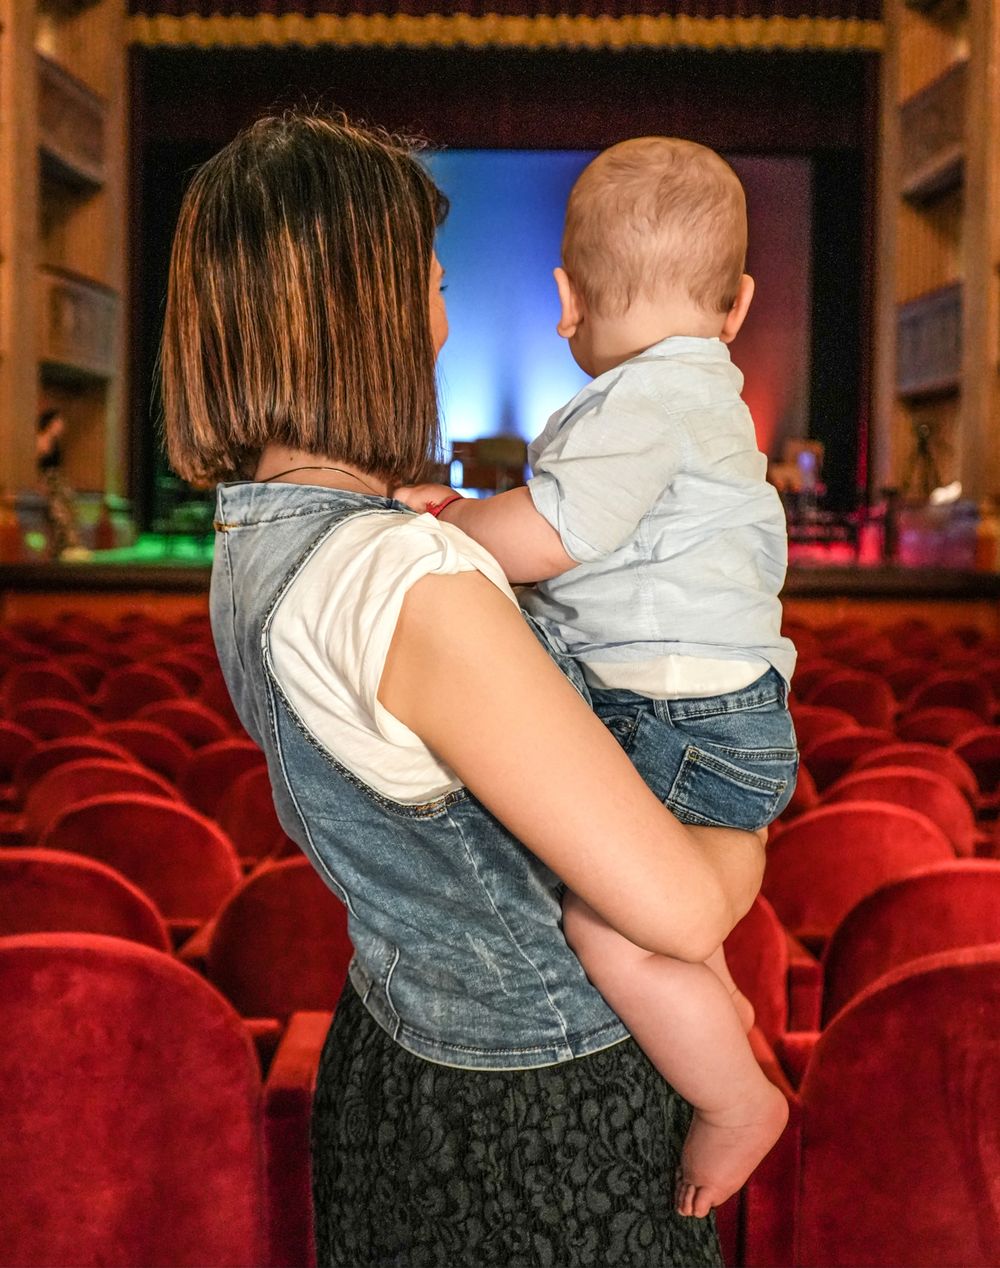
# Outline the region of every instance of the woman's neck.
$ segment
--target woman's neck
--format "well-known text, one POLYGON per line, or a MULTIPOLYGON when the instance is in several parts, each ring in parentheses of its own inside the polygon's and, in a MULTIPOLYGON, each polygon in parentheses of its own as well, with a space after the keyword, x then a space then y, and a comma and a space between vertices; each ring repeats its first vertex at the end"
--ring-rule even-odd
POLYGON ((391 496, 390 485, 386 478, 363 470, 350 462, 332 459, 324 455, 271 444, 262 449, 253 478, 259 482, 315 484, 338 489, 363 492, 385 497, 391 496))

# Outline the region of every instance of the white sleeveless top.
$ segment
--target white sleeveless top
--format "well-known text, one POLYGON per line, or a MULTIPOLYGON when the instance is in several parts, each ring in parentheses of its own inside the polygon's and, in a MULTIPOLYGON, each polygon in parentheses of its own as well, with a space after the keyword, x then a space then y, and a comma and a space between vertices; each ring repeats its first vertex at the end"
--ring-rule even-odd
POLYGON ((384 708, 377 697, 385 661, 407 590, 423 576, 478 570, 516 605, 515 597, 496 559, 460 530, 429 515, 379 510, 350 517, 317 548, 280 600, 271 620, 271 653, 274 673, 283 691, 317 743, 366 784, 388 798, 404 804, 420 804, 462 786, 453 772, 433 755, 420 738, 384 708))

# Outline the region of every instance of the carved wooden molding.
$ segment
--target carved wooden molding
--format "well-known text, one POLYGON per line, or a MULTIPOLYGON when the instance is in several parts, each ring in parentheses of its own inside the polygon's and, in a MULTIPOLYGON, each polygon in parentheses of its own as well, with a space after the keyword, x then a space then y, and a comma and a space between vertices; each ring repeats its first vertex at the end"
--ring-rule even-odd
POLYGON ((900 106, 901 193, 910 200, 921 201, 935 197, 956 187, 962 182, 965 150, 965 125, 968 73, 967 61, 955 63, 942 75, 900 106))
POLYGON ((105 181, 106 146, 105 129, 105 104, 102 99, 56 63, 42 55, 37 54, 38 81, 39 146, 44 164, 63 179, 75 184, 99 186, 105 181))
POLYGON ((41 269, 39 275, 40 293, 39 316, 40 360, 43 368, 66 376, 104 379, 113 376, 117 368, 116 325, 119 299, 115 292, 95 282, 61 270, 41 269))
POLYGON ((960 381, 962 353, 962 284, 956 283, 901 305, 898 311, 897 334, 897 392, 903 396, 917 396, 944 393, 956 390, 960 381))

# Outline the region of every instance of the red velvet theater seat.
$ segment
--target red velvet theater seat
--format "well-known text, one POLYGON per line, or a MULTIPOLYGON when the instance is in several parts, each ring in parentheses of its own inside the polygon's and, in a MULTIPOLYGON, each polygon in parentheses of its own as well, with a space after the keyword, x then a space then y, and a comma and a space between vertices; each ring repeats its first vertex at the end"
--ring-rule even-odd
POLYGON ((191 757, 193 748, 168 728, 153 722, 126 720, 103 725, 99 732, 100 736, 121 746, 143 765, 174 782, 191 757))
POLYGON ((814 740, 802 748, 802 761, 808 768, 817 788, 821 792, 832 784, 851 768, 858 758, 892 740, 892 734, 886 730, 855 725, 853 728, 829 733, 814 740))
POLYGON ((42 838, 49 826, 65 811, 77 803, 102 794, 123 793, 137 793, 176 799, 176 790, 161 777, 134 764, 103 759, 83 758, 59 765, 47 773, 33 785, 26 798, 24 810, 24 832, 26 837, 42 838))
POLYGON ((95 731, 98 721, 86 706, 68 700, 50 699, 40 699, 16 705, 10 713, 11 720, 29 729, 41 739, 52 739, 89 734, 95 731))
POLYGON ((1000 804, 1000 727, 981 727, 966 733, 956 741, 953 752, 969 765, 973 772, 978 786, 977 805, 981 813, 994 813, 1000 804))
POLYGON ((809 744, 834 732, 856 730, 860 726, 851 715, 842 710, 830 707, 793 703, 790 708, 800 749, 804 749, 809 744))
POLYGON ((873 802, 851 802, 819 807, 794 820, 769 842, 763 892, 785 927, 812 950, 821 947, 847 912, 863 897, 886 881, 933 863, 954 861, 954 850, 942 831, 927 817, 905 807, 873 802))
POLYGON ((845 671, 825 678, 822 683, 811 692, 809 702, 814 705, 838 708, 848 713, 863 726, 891 731, 897 707, 895 698, 888 684, 879 676, 858 671, 845 671))
POLYGON ((146 704, 183 697, 184 692, 177 679, 164 668, 153 665, 130 665, 112 670, 104 680, 94 702, 96 711, 104 718, 111 721, 133 717, 146 704))
POLYGON ((818 805, 820 800, 818 791, 811 773, 803 763, 799 767, 797 779, 790 802, 781 816, 781 822, 785 823, 807 811, 813 809, 818 805))
POLYGON ((976 677, 974 673, 940 672, 931 675, 923 682, 917 685, 906 702, 907 711, 940 706, 965 709, 977 714, 983 723, 991 723, 996 711, 996 700, 989 684, 976 677))
POLYGON ((982 726, 982 720, 979 715, 969 710, 947 706, 932 706, 902 713, 896 721, 896 734, 900 740, 932 743, 948 747, 970 732, 982 726))
POLYGON ((178 786, 182 795, 189 804, 210 817, 216 817, 221 801, 238 778, 250 769, 266 769, 266 761, 260 748, 250 740, 231 738, 206 745, 195 752, 179 778, 178 786))
POLYGON ((221 797, 216 810, 216 820, 233 842, 241 859, 255 861, 273 854, 277 844, 284 834, 274 806, 270 780, 266 766, 256 765, 237 777, 221 797))
POLYGON ((811 656, 802 656, 797 664, 792 681, 793 696, 803 701, 809 701, 816 688, 829 677, 843 672, 844 666, 837 661, 821 655, 817 657, 811 656))
POLYGON ((49 933, 0 939, 0 1087, 0 1173, 4 1178, 4 1214, 0 1224, 0 1263, 26 1268, 85 1265, 107 1268, 255 1268, 268 1263, 266 1190, 261 1128, 261 1084, 253 1048, 237 1015, 210 985, 168 955, 123 940, 90 935, 49 933))
POLYGON ((928 770, 945 777, 959 789, 970 804, 975 805, 978 787, 974 773, 967 763, 953 751, 931 744, 900 741, 870 751, 856 760, 852 770, 858 771, 887 766, 902 766, 928 770))
POLYGON ((885 669, 884 676, 896 698, 900 702, 908 698, 916 687, 927 680, 934 670, 933 664, 922 658, 901 658, 885 669))
POLYGON ((193 750, 229 737, 229 729, 219 714, 198 700, 169 700, 146 705, 135 713, 135 721, 148 721, 166 727, 186 742, 193 750))
POLYGON ((994 1268, 1000 1261, 1000 1067, 996 1038, 1000 1031, 1000 946, 951 950, 910 963, 881 977, 843 1009, 819 1037, 801 1085, 801 1159, 798 1189, 782 1196, 787 1218, 797 1201, 794 1264, 807 1268, 994 1268))
POLYGON ((353 948, 348 937, 346 909, 323 882, 307 859, 301 858, 263 865, 227 898, 214 921, 206 957, 207 975, 245 1018, 275 1018, 284 1023, 296 1011, 332 1011, 343 988, 353 948))
POLYGON ((58 699, 81 705, 86 703, 86 692, 74 675, 59 665, 57 661, 43 663, 29 663, 9 669, 5 674, 0 692, 0 705, 7 716, 20 705, 43 699, 58 699))
POLYGON ((965 859, 920 870, 884 884, 861 900, 841 921, 828 944, 824 958, 823 1024, 861 991, 888 970, 930 954, 959 947, 1000 943, 1000 861, 965 859))
POLYGON ((152 902, 122 875, 93 859, 48 849, 9 849, 0 851, 0 936, 32 932, 55 931, 98 933, 132 940, 169 953, 171 947, 167 928, 152 902))
POLYGON ((985 838, 977 830, 972 810, 968 801, 950 780, 932 771, 897 765, 850 772, 824 793, 824 804, 852 801, 883 801, 908 807, 925 815, 935 823, 949 839, 957 856, 973 856, 978 846, 985 838))
POLYGON ((186 925, 192 930, 213 916, 226 897, 240 884, 242 874, 233 846, 217 826, 179 802, 141 794, 104 795, 74 804, 52 823, 41 842, 47 847, 94 857, 123 874, 151 898, 161 913, 173 926, 186 925))
POLYGON ((14 797, 13 780, 15 771, 20 762, 36 748, 39 742, 38 737, 27 728, 8 721, 0 721, 0 800, 7 803, 14 797))
POLYGON ((89 734, 84 736, 65 737, 38 743, 33 752, 22 760, 14 772, 14 785, 17 793, 23 801, 33 786, 49 772, 72 761, 88 759, 109 761, 132 767, 138 764, 128 751, 104 736, 89 734))

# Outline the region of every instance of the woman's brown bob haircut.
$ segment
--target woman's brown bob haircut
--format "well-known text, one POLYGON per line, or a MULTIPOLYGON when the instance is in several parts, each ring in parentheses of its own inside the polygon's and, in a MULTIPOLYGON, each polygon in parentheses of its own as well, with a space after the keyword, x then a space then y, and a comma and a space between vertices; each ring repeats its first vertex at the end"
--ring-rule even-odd
POLYGON ((352 125, 344 118, 294 112, 260 119, 198 170, 185 194, 173 243, 161 357, 166 438, 171 465, 186 480, 203 483, 251 476, 259 453, 270 442, 344 461, 394 481, 415 481, 438 441, 438 418, 433 347, 429 319, 429 282, 435 230, 446 214, 447 202, 406 142, 352 125))

